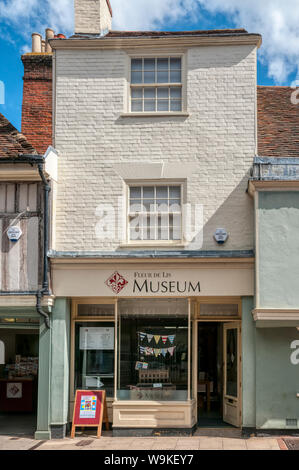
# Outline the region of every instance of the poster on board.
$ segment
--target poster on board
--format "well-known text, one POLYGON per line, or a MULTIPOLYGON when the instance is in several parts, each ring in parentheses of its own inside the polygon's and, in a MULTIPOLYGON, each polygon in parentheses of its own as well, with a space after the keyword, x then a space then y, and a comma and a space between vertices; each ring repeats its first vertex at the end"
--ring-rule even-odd
POLYGON ((114 327, 80 327, 80 350, 114 350, 114 327))

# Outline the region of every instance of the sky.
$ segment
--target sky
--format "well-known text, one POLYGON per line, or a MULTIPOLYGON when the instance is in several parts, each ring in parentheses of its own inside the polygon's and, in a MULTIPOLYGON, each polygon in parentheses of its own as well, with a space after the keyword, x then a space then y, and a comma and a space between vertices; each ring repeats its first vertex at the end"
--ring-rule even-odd
MULTIPOLYGON (((183 30, 237 28, 243 27, 252 33, 260 33, 263 37, 263 44, 258 54, 258 84, 286 86, 299 85, 299 15, 298 0, 110 0, 113 11, 113 29, 130 30, 183 30)), ((31 32, 38 32, 44 35, 45 27, 52 27, 56 33, 73 34, 74 12, 73 0, 0 0, 0 110, 17 128, 21 129, 22 82, 23 68, 20 55, 31 50, 31 32), (3 87, 5 92, 5 104, 1 104, 3 100, 3 87)))

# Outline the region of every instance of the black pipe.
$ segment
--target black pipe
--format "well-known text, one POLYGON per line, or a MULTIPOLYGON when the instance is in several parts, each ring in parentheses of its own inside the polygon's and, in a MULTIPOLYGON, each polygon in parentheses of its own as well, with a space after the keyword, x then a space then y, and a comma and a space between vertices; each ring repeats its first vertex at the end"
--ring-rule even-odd
POLYGON ((41 304, 41 300, 43 296, 44 293, 42 289, 41 291, 38 292, 36 296, 37 298, 36 309, 39 314, 44 318, 45 324, 48 329, 50 329, 50 321, 49 316, 42 308, 41 304))
POLYGON ((38 292, 37 297, 37 301, 36 308, 38 313, 44 318, 46 326, 49 330, 50 326, 49 315, 42 310, 41 304, 41 300, 44 294, 48 293, 49 289, 48 272, 48 260, 49 238, 49 218, 48 214, 49 210, 49 193, 51 189, 50 185, 43 172, 43 164, 38 163, 38 170, 43 183, 44 189, 44 225, 43 229, 44 235, 43 258, 43 282, 42 289, 38 292))

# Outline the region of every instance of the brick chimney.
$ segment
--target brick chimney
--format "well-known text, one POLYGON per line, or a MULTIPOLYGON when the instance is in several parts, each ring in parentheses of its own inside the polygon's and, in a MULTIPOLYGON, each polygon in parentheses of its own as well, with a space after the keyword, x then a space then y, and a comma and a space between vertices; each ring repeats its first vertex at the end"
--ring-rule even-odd
POLYGON ((75 33, 92 34, 96 34, 100 35, 111 30, 112 26, 112 10, 111 5, 109 0, 75 0, 75 33))
POLYGON ((32 36, 32 53, 28 53, 22 56, 22 61, 24 66, 23 89, 22 122, 22 132, 30 143, 40 154, 44 154, 50 144, 52 146, 52 55, 50 46, 48 40, 55 36, 53 30, 46 29, 46 40, 42 39, 41 35, 34 33, 32 36))

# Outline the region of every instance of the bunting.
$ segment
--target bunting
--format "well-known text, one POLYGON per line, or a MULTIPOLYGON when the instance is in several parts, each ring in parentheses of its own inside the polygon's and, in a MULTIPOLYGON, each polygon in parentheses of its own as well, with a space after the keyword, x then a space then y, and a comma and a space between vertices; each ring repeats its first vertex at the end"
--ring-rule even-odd
POLYGON ((153 339, 154 338, 156 345, 158 345, 161 339, 164 345, 166 345, 166 344, 169 340, 170 344, 174 344, 175 339, 176 335, 155 335, 142 332, 138 332, 139 337, 141 342, 143 342, 147 337, 147 341, 149 345, 153 339))
POLYGON ((168 352, 171 356, 173 356, 176 346, 174 346, 167 348, 155 348, 139 346, 140 352, 140 353, 145 355, 148 356, 153 355, 157 357, 162 354, 165 357, 168 352))
POLYGON ((160 335, 155 335, 154 337, 156 344, 158 344, 160 340, 160 335))

